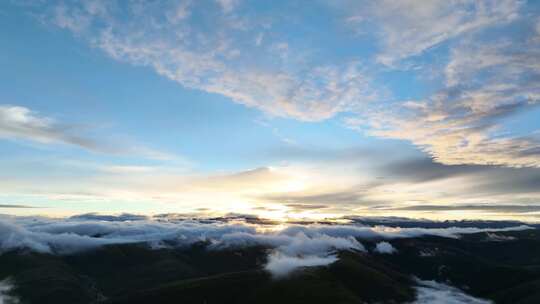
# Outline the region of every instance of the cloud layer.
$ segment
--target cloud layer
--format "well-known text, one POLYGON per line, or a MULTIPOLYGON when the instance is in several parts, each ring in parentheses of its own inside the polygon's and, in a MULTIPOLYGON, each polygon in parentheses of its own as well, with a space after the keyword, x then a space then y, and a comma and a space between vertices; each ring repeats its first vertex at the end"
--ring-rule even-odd
MULTIPOLYGON (((272 250, 268 258, 266 269, 278 277, 285 275, 299 267, 328 265, 337 259, 336 252, 340 250, 366 251, 360 240, 389 240, 397 238, 407 238, 428 235, 456 238, 463 234, 491 231, 510 231, 530 229, 526 226, 517 226, 506 228, 465 228, 453 227, 444 229, 373 227, 349 225, 317 225, 291 226, 281 229, 264 229, 253 225, 237 224, 213 220, 192 220, 161 217, 154 219, 124 215, 117 217, 112 216, 97 218, 93 216, 87 218, 83 216, 61 219, 54 219, 30 217, 8 217, 4 216, 0 218, 0 252, 18 249, 28 249, 43 253, 58 254, 70 254, 112 244, 145 243, 154 249, 172 246, 188 246, 195 243, 204 242, 208 244, 210 250, 218 250, 240 248, 254 246, 263 246, 272 250)), ((393 248, 388 242, 380 242, 375 251, 381 253, 391 253, 393 248)))

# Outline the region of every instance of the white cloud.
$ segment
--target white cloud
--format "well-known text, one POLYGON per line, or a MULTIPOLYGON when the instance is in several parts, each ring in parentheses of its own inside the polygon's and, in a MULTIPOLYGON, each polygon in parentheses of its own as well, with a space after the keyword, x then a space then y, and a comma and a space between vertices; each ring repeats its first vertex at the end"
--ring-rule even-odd
POLYGON ((512 0, 498 1, 476 1, 472 0, 454 1, 437 0, 428 2, 411 0, 403 1, 384 0, 375 2, 357 2, 358 11, 350 10, 354 14, 347 17, 348 22, 359 23, 361 27, 372 22, 379 33, 379 38, 382 42, 383 51, 377 57, 378 61, 389 66, 393 65, 400 60, 417 55, 450 39, 487 27, 507 22, 516 18, 519 12, 521 2, 512 0))
POLYGON ((428 304, 435 303, 458 304, 488 304, 492 303, 491 301, 475 298, 454 287, 433 281, 423 281, 419 280, 416 282, 420 285, 417 288, 417 298, 414 304, 428 304))
MULTIPOLYGON (((251 25, 239 27, 228 17, 202 14, 198 17, 213 24, 210 29, 194 26, 188 17, 187 2, 182 7, 162 5, 144 4, 136 10, 131 10, 129 18, 118 18, 114 5, 99 11, 76 5, 61 8, 65 20, 78 20, 81 24, 76 27, 65 21, 59 25, 76 32, 115 59, 135 64, 153 67, 156 72, 184 86, 222 95, 244 105, 257 108, 271 115, 310 121, 324 120, 342 112, 351 112, 370 117, 360 122, 369 124, 370 134, 383 137, 409 140, 440 162, 447 164, 489 164, 511 166, 540 166, 539 153, 532 153, 540 147, 539 140, 521 137, 499 137, 497 126, 491 120, 523 102, 531 104, 538 100, 538 86, 534 77, 525 80, 521 75, 537 75, 538 65, 533 58, 538 58, 538 48, 531 39, 528 46, 510 41, 497 45, 479 42, 476 36, 480 29, 505 24, 518 18, 521 2, 512 0, 498 1, 441 1, 427 3, 412 1, 382 1, 370 4, 362 3, 360 15, 352 19, 371 24, 379 31, 384 50, 378 57, 379 61, 391 65, 403 59, 420 54, 446 41, 459 37, 459 43, 454 43, 451 59, 445 70, 447 88, 423 102, 417 100, 414 104, 423 106, 410 109, 411 102, 398 109, 390 107, 373 115, 373 107, 365 107, 382 96, 372 88, 372 81, 359 63, 350 61, 346 63, 314 64, 301 55, 292 59, 290 54, 304 53, 288 41, 283 41, 278 37, 268 42, 269 49, 253 51, 253 41, 261 41, 265 29, 246 17, 242 22, 251 25), (180 12, 179 18, 170 19, 171 12, 180 12), (169 18, 158 18, 165 13, 169 18), (522 52, 516 52, 518 44, 522 52)), ((237 1, 218 1, 225 12, 230 12, 236 7, 237 1)), ((199 9, 191 3, 190 10, 199 9)))
POLYGON ((111 216, 100 216, 91 214, 71 218, 55 219, 32 217, 0 217, 0 252, 18 249, 28 249, 44 253, 65 254, 92 249, 109 244, 146 243, 153 248, 161 248, 165 246, 186 246, 199 242, 210 242, 209 248, 215 250, 227 248, 239 248, 259 245, 272 249, 268 262, 267 269, 280 276, 292 271, 297 267, 321 265, 326 265, 336 260, 335 252, 341 250, 366 251, 358 240, 367 239, 383 239, 406 238, 427 235, 456 238, 461 234, 491 231, 509 231, 531 229, 527 226, 493 229, 467 228, 425 229, 421 228, 405 228, 346 226, 322 226, 318 225, 294 226, 279 230, 259 230, 254 226, 215 221, 202 221, 159 217, 154 219, 131 215, 111 216))
POLYGON ((493 233, 487 233, 486 239, 490 241, 499 242, 511 241, 516 239, 515 237, 502 235, 497 234, 493 233))
POLYGON ((68 13, 68 9, 65 5, 60 5, 55 8, 54 15, 54 21, 56 25, 62 28, 67 29, 77 34, 81 32, 88 26, 89 22, 89 18, 83 14, 79 11, 75 11, 68 13))
POLYGON ((410 238, 428 235, 450 238, 459 238, 459 234, 469 234, 490 231, 512 231, 530 229, 526 226, 520 226, 505 228, 495 228, 491 229, 487 228, 463 227, 435 228, 406 228, 379 226, 372 227, 348 225, 316 226, 294 226, 283 229, 282 233, 288 235, 295 235, 301 232, 308 236, 312 236, 317 234, 321 234, 333 237, 353 237, 361 239, 383 239, 410 238))
POLYGON ((389 243, 384 241, 376 244, 376 246, 374 250, 374 252, 382 254, 392 254, 398 251, 389 243))
POLYGON ((0 282, 0 304, 17 304, 20 302, 19 299, 11 294, 11 290, 13 289, 13 285, 10 279, 5 279, 1 281, 0 282))
POLYGON ((79 146, 88 149, 98 149, 97 144, 91 140, 67 133, 69 129, 60 125, 52 118, 41 116, 25 107, 8 105, 0 105, 0 138, 15 139, 23 139, 43 143, 62 143, 79 146))
POLYGON ((118 145, 109 144, 104 141, 98 141, 93 139, 88 136, 80 135, 84 129, 80 126, 59 123, 56 119, 42 115, 28 108, 20 106, 0 104, 0 139, 22 140, 34 142, 42 144, 62 144, 74 146, 94 152, 109 154, 120 155, 130 154, 153 159, 166 160, 175 158, 175 156, 135 144, 125 143, 122 146, 118 145))
POLYGON ((309 237, 300 231, 297 235, 284 235, 280 234, 270 235, 254 235, 247 233, 236 233, 225 235, 214 244, 213 248, 243 247, 253 245, 262 245, 274 248, 272 252, 268 257, 268 261, 265 267, 270 272, 276 277, 282 277, 300 267, 317 266, 327 265, 337 260, 336 256, 331 253, 337 250, 348 250, 365 251, 365 247, 352 237, 333 237, 322 234, 317 234, 309 237))
MULTIPOLYGON (((315 121, 329 118, 340 112, 350 110, 362 104, 375 100, 375 94, 370 87, 370 79, 364 75, 359 64, 351 63, 347 66, 320 66, 309 68, 300 73, 294 73, 283 70, 272 71, 254 67, 245 67, 235 61, 230 63, 226 58, 219 58, 223 52, 234 51, 229 49, 222 50, 214 49, 203 51, 194 51, 186 49, 172 41, 161 41, 161 45, 148 41, 135 42, 108 32, 102 36, 99 46, 114 58, 130 61, 135 64, 152 65, 156 72, 185 86, 226 96, 238 103, 257 108, 271 115, 310 121, 315 121)), ((283 52, 279 52, 279 56, 283 59, 283 52)))
POLYGON ((224 13, 229 13, 231 12, 239 5, 240 1, 241 0, 216 0, 216 1, 221 7, 224 13))
POLYGON ((179 3, 176 7, 176 8, 167 13, 166 18, 173 24, 177 24, 191 15, 190 6, 192 5, 192 1, 190 1, 186 0, 179 3))
MULTIPOLYGON (((186 87, 222 95, 244 105, 257 108, 271 115, 294 118, 307 121, 316 121, 329 118, 340 112, 358 108, 376 99, 376 92, 370 88, 371 79, 366 76, 361 65, 353 60, 337 64, 311 63, 307 58, 310 50, 292 49, 287 41, 280 41, 278 36, 267 42, 268 48, 260 47, 266 29, 259 21, 245 17, 232 18, 230 14, 239 3, 234 0, 219 0, 218 3, 226 14, 217 16, 195 4, 186 2, 179 6, 171 6, 166 3, 140 3, 123 12, 129 13, 130 17, 120 16, 122 12, 117 11, 113 2, 101 13, 93 13, 82 5, 61 6, 62 22, 56 21, 57 25, 76 33, 115 59, 138 65, 150 66, 159 74, 173 80, 186 87), (196 25, 189 17, 190 11, 198 11, 198 20, 196 25), (209 27, 200 27, 200 21, 209 22, 209 27)), ((265 43, 270 40, 270 36, 265 36, 265 43)))
MULTIPOLYGON (((261 46, 262 43, 264 38, 264 33, 260 32, 262 33, 258 33, 255 39, 255 45, 257 46, 261 46)), ((540 26, 539 27, 540 29, 540 26)))
MULTIPOLYGON (((464 41, 452 49, 450 60, 445 69, 446 83, 445 87, 424 101, 408 102, 399 107, 370 114, 369 133, 376 136, 407 140, 418 146, 436 161, 444 164, 453 165, 463 164, 496 165, 515 167, 540 167, 540 137, 532 130, 528 135, 514 134, 505 129, 504 118, 511 116, 538 106, 540 99, 540 65, 536 59, 540 54, 540 42, 525 38, 484 43, 479 43, 477 39, 464 41)), ((354 125, 360 122, 351 120, 349 124, 354 125)), ((531 28, 523 33, 531 34, 531 28)))
POLYGON ((268 263, 265 265, 265 269, 271 273, 276 278, 280 278, 285 276, 289 274, 295 270, 302 267, 325 266, 337 261, 337 257, 333 255, 328 256, 324 257, 316 256, 305 256, 301 257, 293 256, 283 255, 278 252, 269 255, 268 259, 268 263))

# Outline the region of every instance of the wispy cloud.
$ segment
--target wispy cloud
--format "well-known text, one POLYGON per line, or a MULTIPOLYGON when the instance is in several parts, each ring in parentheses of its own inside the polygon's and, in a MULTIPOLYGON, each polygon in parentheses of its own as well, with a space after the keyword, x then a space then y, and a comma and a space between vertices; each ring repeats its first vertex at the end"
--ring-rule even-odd
POLYGON ((351 60, 344 63, 310 63, 307 55, 311 50, 294 49, 295 58, 285 55, 291 50, 288 43, 273 37, 268 43, 268 47, 261 48, 262 36, 267 26, 250 17, 231 15, 241 1, 219 0, 213 5, 201 2, 172 6, 167 3, 145 3, 129 4, 129 9, 120 11, 114 2, 101 3, 100 9, 91 9, 86 5, 60 5, 51 21, 60 27, 70 30, 116 59, 138 65, 150 66, 159 74, 171 79, 186 87, 223 95, 238 103, 257 108, 271 115, 294 118, 307 121, 317 121, 331 117, 337 113, 359 107, 376 99, 377 92, 370 87, 371 80, 358 61, 351 60), (197 11, 198 21, 191 18, 192 11, 197 11), (196 26, 202 21, 209 23, 209 27, 196 26), (224 14, 214 13, 219 8, 224 14), (125 12, 130 16, 122 16, 125 12))
POLYGON ((21 140, 48 145, 59 144, 73 146, 93 152, 117 155, 134 155, 154 159, 163 159, 161 160, 176 158, 172 155, 167 153, 154 150, 145 146, 129 143, 122 145, 113 144, 108 142, 111 138, 98 140, 84 134, 88 127, 74 124, 63 123, 54 118, 43 115, 23 106, 7 105, 0 105, 0 139, 21 140))
POLYGON ((241 0, 216 0, 216 1, 222 8, 224 12, 225 13, 229 13, 233 11, 238 5, 240 1, 241 0))
POLYGON ((450 39, 488 27, 511 21, 518 16, 521 3, 517 1, 509 0, 495 2, 491 1, 445 1, 441 0, 425 2, 413 1, 390 1, 364 2, 366 1, 355 2, 352 6, 358 10, 349 9, 349 15, 346 19, 355 26, 360 28, 371 25, 378 33, 382 46, 382 52, 377 56, 377 60, 383 64, 391 66, 406 58, 418 55, 450 39))
POLYGON ((20 139, 33 141, 46 144, 55 143, 60 143, 72 145, 91 150, 100 150, 99 144, 90 139, 71 134, 73 131, 70 126, 58 124, 56 120, 38 114, 25 107, 6 105, 0 105, 0 137, 10 139, 20 139))
MULTIPOLYGON (((440 163, 451 165, 469 164, 486 165, 498 165, 514 167, 540 167, 540 138, 534 132, 524 135, 508 133, 504 126, 503 119, 538 106, 540 99, 538 92, 540 88, 540 67, 535 60, 539 55, 540 45, 531 38, 536 36, 529 23, 527 35, 513 41, 503 41, 479 44, 476 40, 466 41, 452 49, 450 62, 446 66, 446 87, 424 101, 406 102, 391 110, 386 109, 370 114, 370 133, 376 136, 408 140, 418 146, 440 163)), ((354 126, 357 122, 351 119, 350 124, 354 126)))
POLYGON ((0 204, 0 209, 3 208, 37 208, 32 206, 27 205, 13 204, 0 204))

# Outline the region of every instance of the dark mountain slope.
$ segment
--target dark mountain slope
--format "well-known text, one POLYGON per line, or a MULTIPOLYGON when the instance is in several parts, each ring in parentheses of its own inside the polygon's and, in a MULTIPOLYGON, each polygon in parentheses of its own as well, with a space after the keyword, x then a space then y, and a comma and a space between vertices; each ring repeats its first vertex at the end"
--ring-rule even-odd
POLYGON ((434 280, 455 286, 475 296, 491 299, 498 303, 516 303, 525 304, 540 303, 540 233, 536 230, 514 232, 482 233, 463 236, 459 239, 424 237, 390 240, 391 244, 399 251, 394 254, 377 254, 372 251, 379 240, 360 240, 370 252, 345 251, 337 253, 340 260, 326 267, 301 268, 285 278, 276 279, 263 269, 269 249, 259 246, 221 250, 210 250, 205 242, 188 247, 152 249, 143 244, 113 245, 72 255, 56 255, 17 250, 0 254, 0 279, 10 277, 16 284, 15 292, 23 303, 71 303, 239 303, 404 303, 412 301, 415 295, 415 276, 423 280, 434 280))

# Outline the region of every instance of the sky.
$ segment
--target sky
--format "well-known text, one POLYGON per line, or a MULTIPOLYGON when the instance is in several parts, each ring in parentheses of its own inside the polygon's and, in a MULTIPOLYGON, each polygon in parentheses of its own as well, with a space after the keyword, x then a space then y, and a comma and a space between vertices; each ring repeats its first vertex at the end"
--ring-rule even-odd
POLYGON ((24 0, 0 2, 0 214, 64 216, 91 212, 112 214, 126 212, 152 215, 166 213, 218 214, 241 213, 276 219, 320 218, 353 215, 385 215, 449 219, 474 218, 540 220, 540 30, 540 4, 535 1, 346 1, 259 1, 237 0, 165 1, 57 1, 24 0))

